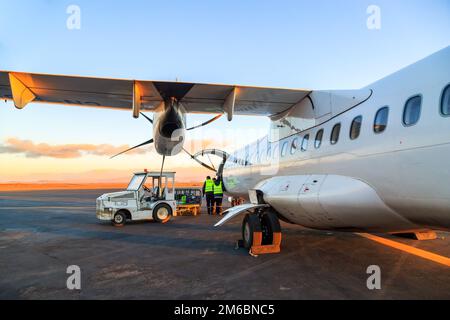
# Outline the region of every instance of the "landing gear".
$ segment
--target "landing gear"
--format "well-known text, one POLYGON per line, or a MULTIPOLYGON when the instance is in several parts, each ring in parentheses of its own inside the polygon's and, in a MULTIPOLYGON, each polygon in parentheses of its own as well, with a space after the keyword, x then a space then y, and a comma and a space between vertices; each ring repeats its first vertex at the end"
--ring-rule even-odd
POLYGON ((244 219, 243 221, 242 228, 242 236, 243 244, 244 248, 249 249, 253 246, 254 233, 260 231, 259 225, 260 223, 258 216, 253 214, 254 215, 247 214, 244 219))
POLYGON ((242 246, 247 249, 251 255, 274 253, 280 253, 281 237, 281 229, 277 215, 271 211, 262 212, 253 214, 247 214, 243 220, 242 229, 242 246))

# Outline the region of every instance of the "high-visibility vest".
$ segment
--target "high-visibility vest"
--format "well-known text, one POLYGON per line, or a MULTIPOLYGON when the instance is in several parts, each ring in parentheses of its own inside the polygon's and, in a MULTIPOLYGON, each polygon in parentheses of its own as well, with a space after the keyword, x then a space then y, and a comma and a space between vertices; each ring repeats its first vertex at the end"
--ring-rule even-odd
POLYGON ((208 192, 213 192, 214 184, 214 183, 211 179, 207 179, 205 182, 205 193, 208 192))
POLYGON ((214 184, 214 194, 216 195, 223 194, 222 181, 220 181, 219 185, 214 184))

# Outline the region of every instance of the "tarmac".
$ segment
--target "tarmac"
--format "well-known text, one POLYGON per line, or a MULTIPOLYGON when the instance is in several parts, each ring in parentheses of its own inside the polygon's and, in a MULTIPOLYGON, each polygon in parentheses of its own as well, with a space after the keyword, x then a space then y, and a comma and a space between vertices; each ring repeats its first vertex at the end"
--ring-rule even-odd
POLYGON ((282 223, 283 236, 282 253, 252 257, 243 249, 235 250, 235 241, 240 238, 241 219, 237 218, 219 228, 212 227, 221 217, 207 215, 174 217, 167 225, 150 222, 131 223, 122 228, 113 227, 110 223, 97 220, 95 214, 95 197, 112 190, 69 190, 59 191, 0 192, 0 299, 268 299, 272 300, 289 299, 450 299, 450 267, 416 254, 417 248, 446 260, 450 255, 450 233, 438 232, 438 240, 421 242, 387 235, 376 236, 405 245, 399 249, 357 234, 312 230, 282 223), (81 273, 81 290, 69 290, 66 285, 68 276, 67 268, 72 265, 80 266, 81 273), (367 268, 374 265, 379 267, 381 289, 369 290, 367 268))

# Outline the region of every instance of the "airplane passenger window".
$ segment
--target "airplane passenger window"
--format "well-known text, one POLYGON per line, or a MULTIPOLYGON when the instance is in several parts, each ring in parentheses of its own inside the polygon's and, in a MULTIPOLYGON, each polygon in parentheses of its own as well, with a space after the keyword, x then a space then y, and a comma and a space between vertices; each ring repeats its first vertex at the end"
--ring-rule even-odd
POLYGON ((310 135, 308 134, 306 135, 305 135, 302 141, 301 150, 302 152, 303 150, 303 152, 307 150, 308 146, 309 139, 310 135))
POLYGON ((362 116, 357 116, 352 122, 350 132, 350 139, 353 140, 357 139, 359 137, 362 123, 362 116))
POLYGON ((403 117, 403 121, 404 125, 409 126, 415 125, 419 120, 421 111, 422 100, 422 96, 417 96, 410 98, 406 103, 404 108, 403 117))
POLYGON ((296 138, 292 141, 291 148, 291 154, 293 154, 297 151, 298 147, 298 144, 299 140, 300 139, 296 138))
POLYGON ((444 90, 441 100, 441 111, 442 115, 449 116, 450 116, 450 85, 448 85, 444 90))
POLYGON ((315 148, 318 149, 319 149, 322 143, 323 133, 324 135, 324 130, 322 129, 318 131, 315 138, 315 148))
POLYGON ((283 143, 281 152, 281 156, 284 157, 286 155, 288 143, 287 141, 283 143))
POLYGON ((337 141, 338 143, 340 132, 341 126, 340 122, 333 127, 333 129, 330 138, 330 143, 333 145, 337 144, 337 141))
POLYGON ((375 117, 374 125, 373 129, 375 133, 382 133, 386 129, 388 121, 389 112, 389 108, 387 106, 378 110, 375 117))

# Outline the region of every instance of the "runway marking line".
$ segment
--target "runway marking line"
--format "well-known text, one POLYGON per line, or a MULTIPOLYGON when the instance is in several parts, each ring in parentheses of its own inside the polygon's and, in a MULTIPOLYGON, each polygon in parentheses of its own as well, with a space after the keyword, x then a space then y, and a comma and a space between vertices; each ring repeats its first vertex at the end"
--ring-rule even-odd
POLYGON ((366 233, 355 233, 358 235, 368 239, 390 247, 406 252, 410 254, 415 255, 428 260, 450 267, 450 258, 443 256, 424 250, 420 249, 407 245, 381 237, 366 233))

